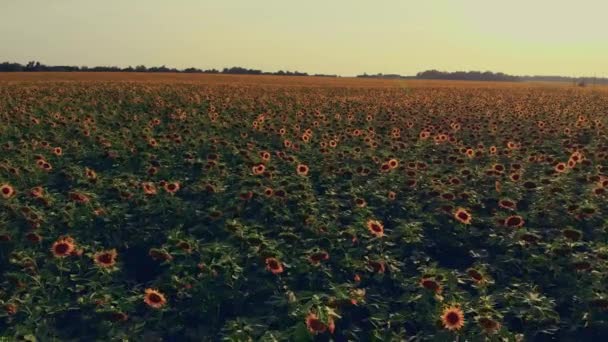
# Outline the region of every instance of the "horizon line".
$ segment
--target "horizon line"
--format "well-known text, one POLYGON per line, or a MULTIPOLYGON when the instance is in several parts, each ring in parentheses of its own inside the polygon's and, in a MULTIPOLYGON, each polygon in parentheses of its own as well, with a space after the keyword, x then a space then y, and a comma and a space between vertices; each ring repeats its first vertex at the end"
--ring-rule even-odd
MULTIPOLYGON (((85 69, 105 68, 134 69, 138 67, 145 67, 146 69, 155 68, 163 68, 170 69, 169 73, 176 72, 184 73, 185 70, 192 69, 203 71, 215 71, 222 74, 224 70, 229 69, 239 68, 251 71, 258 71, 263 74, 274 74, 282 72, 287 73, 300 73, 308 75, 296 75, 299 76, 315 76, 356 77, 367 75, 369 77, 379 77, 388 76, 410 78, 415 78, 420 73, 431 71, 450 74, 459 73, 486 73, 501 74, 508 77, 528 78, 541 77, 548 77, 576 79, 593 79, 608 80, 608 76, 594 74, 593 76, 568 76, 556 74, 510 74, 499 71, 476 69, 448 71, 431 68, 420 71, 413 75, 405 75, 398 73, 370 73, 366 71, 355 75, 351 75, 320 73, 311 73, 307 71, 283 69, 279 69, 275 71, 271 71, 234 65, 230 67, 224 67, 218 68, 214 67, 206 69, 199 67, 192 66, 181 68, 166 65, 166 64, 147 66, 144 64, 130 65, 94 65, 96 66, 62 64, 48 65, 36 60, 32 60, 25 64, 18 62, 4 61, 0 62, 0 65, 7 64, 17 64, 25 68, 30 63, 40 63, 40 66, 52 68, 60 68, 60 67, 85 69)), ((42 70, 0 71, 1 72, 54 72, 52 71, 42 70)), ((62 71, 65 72, 104 72, 104 71, 86 70, 80 70, 76 71, 62 71)), ((149 71, 134 71, 132 72, 150 72, 149 71)), ((120 72, 118 71, 106 71, 107 72, 120 72)))

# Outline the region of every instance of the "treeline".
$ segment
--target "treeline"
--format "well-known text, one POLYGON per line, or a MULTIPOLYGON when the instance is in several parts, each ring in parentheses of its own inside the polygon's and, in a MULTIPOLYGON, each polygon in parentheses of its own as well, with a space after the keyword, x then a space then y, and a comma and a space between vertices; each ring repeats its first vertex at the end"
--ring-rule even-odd
POLYGON ((395 79, 425 79, 448 80, 458 80, 481 81, 520 81, 520 77, 507 75, 503 73, 494 73, 489 71, 483 72, 475 71, 463 72, 465 71, 450 72, 446 72, 435 70, 427 70, 416 74, 415 76, 404 76, 397 74, 384 74, 380 73, 371 75, 366 73, 356 76, 360 78, 372 78, 395 79))
POLYGON ((518 77, 509 75, 500 72, 496 73, 488 71, 484 72, 476 71, 470 71, 466 72, 462 71, 450 72, 446 72, 435 70, 428 70, 421 72, 417 73, 416 78, 421 79, 457 80, 480 81, 509 81, 513 82, 522 80, 518 77))
POLYGON ((577 77, 555 76, 537 76, 520 76, 520 79, 524 81, 550 82, 570 82, 579 86, 585 86, 597 84, 608 85, 608 78, 599 77, 583 77, 575 78, 577 77))
MULTIPOLYGON (((267 72, 256 69, 250 69, 236 66, 220 70, 216 69, 203 69, 191 67, 183 69, 171 68, 165 66, 149 67, 143 65, 123 67, 109 66, 97 66, 93 67, 83 66, 49 66, 36 61, 31 61, 25 64, 6 62, 0 63, 0 72, 108 72, 179 73, 224 74, 259 75, 298 76, 333 77, 341 77, 334 74, 316 74, 310 75, 305 72, 280 70, 276 72, 267 72)), ((357 76, 359 78, 407 79, 465 80, 470 81, 500 81, 513 82, 524 81, 557 82, 569 82, 581 86, 597 84, 608 84, 608 78, 552 76, 516 76, 505 74, 501 72, 496 73, 488 71, 466 71, 446 72, 432 69, 420 72, 413 76, 404 76, 397 74, 369 74, 365 73, 357 76)))
POLYGON ((394 79, 395 79, 415 78, 416 77, 408 76, 404 76, 397 74, 382 74, 384 73, 371 74, 363 73, 365 74, 358 75, 355 77, 362 78, 375 78, 394 79))
POLYGON ((366 73, 356 76, 362 78, 376 78, 399 79, 412 79, 435 80, 451 80, 474 81, 499 81, 514 82, 521 81, 520 77, 503 74, 502 72, 496 73, 489 71, 484 72, 478 71, 462 71, 450 72, 434 70, 428 70, 417 73, 415 76, 404 76, 397 74, 376 74, 369 75, 366 73))
MULTIPOLYGON (((153 73, 157 72, 170 73, 195 73, 218 74, 237 74, 260 75, 297 76, 309 76, 307 72, 291 71, 286 71, 280 70, 276 72, 265 72, 261 70, 238 67, 225 68, 221 70, 213 69, 201 69, 192 67, 183 69, 169 68, 165 66, 153 67, 148 67, 141 65, 122 68, 115 66, 97 66, 93 67, 81 66, 49 66, 36 61, 31 61, 24 65, 17 63, 6 62, 0 63, 0 72, 142 72, 153 73)), ((314 76, 338 77, 335 75, 330 75, 316 74, 314 76)))
POLYGON ((608 78, 584 77, 548 76, 516 76, 505 74, 501 72, 496 73, 488 71, 484 72, 476 71, 467 71, 447 72, 435 70, 427 70, 416 74, 416 76, 404 76, 397 74, 368 74, 366 73, 356 76, 360 78, 406 79, 419 79, 452 80, 483 81, 495 81, 516 82, 525 81, 548 82, 570 82, 576 85, 583 86, 598 84, 608 84, 608 78))

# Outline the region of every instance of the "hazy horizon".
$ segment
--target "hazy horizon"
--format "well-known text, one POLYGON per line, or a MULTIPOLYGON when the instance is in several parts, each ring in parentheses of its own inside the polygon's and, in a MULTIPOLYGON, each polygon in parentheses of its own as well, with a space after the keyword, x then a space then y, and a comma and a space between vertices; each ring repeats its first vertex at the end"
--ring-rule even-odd
POLYGON ((216 1, 181 0, 169 2, 159 0, 109 1, 71 0, 38 1, 28 0, 5 0, 0 15, 0 60, 24 63, 33 59, 49 65, 159 66, 164 65, 181 69, 191 67, 206 69, 238 66, 269 71, 285 70, 353 76, 364 72, 409 75, 428 69, 451 71, 486 70, 514 75, 546 75, 608 77, 608 30, 603 28, 602 16, 608 11, 608 3, 590 0, 573 2, 540 0, 530 3, 520 0, 506 2, 471 0, 455 3, 448 1, 420 2, 391 0, 378 3, 339 0, 328 3, 317 0, 300 3, 270 0, 257 4, 240 0, 216 1))

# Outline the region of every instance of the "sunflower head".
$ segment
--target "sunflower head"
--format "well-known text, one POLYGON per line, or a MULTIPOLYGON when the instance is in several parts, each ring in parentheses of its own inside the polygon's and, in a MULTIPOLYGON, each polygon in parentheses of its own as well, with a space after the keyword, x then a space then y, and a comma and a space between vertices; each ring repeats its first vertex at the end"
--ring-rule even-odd
POLYGON ((159 309, 163 307, 166 303, 167 301, 164 294, 155 289, 147 288, 144 292, 144 302, 150 307, 155 309, 159 309))
POLYGON ((68 256, 72 254, 75 250, 75 243, 72 237, 62 237, 53 243, 51 250, 54 256, 58 258, 63 258, 68 256))
POLYGON ((443 327, 448 330, 453 331, 457 331, 463 328, 465 323, 464 316, 463 312, 459 306, 449 306, 444 309, 441 315, 441 319, 443 327))
POLYGON ((466 209, 462 208, 458 208, 454 213, 454 218, 458 221, 464 224, 470 224, 472 220, 472 216, 466 209))
POLYGON ((3 198, 7 199, 11 197, 15 194, 15 190, 14 189, 11 185, 7 184, 3 184, 1 185, 0 186, 0 194, 3 198))
POLYGON ((384 227, 383 225, 380 221, 369 219, 366 224, 368 229, 371 234, 377 237, 382 237, 384 234, 384 227))
POLYGON ((111 249, 111 250, 96 252, 93 257, 95 263, 98 267, 105 268, 109 268, 113 267, 116 263, 117 253, 116 249, 111 249))

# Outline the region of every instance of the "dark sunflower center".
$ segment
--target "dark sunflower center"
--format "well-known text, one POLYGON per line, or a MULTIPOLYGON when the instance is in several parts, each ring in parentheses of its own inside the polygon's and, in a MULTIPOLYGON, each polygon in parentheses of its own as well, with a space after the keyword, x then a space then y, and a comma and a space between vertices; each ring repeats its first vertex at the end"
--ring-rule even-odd
POLYGON ((106 264, 111 264, 112 262, 112 257, 109 253, 106 253, 102 254, 98 257, 98 261, 101 263, 106 264))
POLYGON ((438 288, 438 284, 435 281, 431 280, 424 280, 422 284, 423 284, 423 288, 424 287, 427 289, 434 290, 438 288))
POLYGON ((156 303, 160 303, 162 300, 160 296, 156 294, 153 293, 149 295, 149 297, 150 301, 156 303))
POLYGON ((311 328, 312 329, 316 331, 324 331, 326 328, 325 324, 318 319, 311 319, 309 324, 311 328))
POLYGON ((452 325, 456 325, 460 320, 460 319, 459 315, 455 312, 450 312, 446 317, 447 322, 452 325))
POLYGON ((62 255, 60 254, 65 254, 69 250, 69 246, 68 245, 64 243, 59 243, 61 244, 56 245, 55 250, 56 253, 62 255))
POLYGON ((507 220, 507 225, 511 226, 515 226, 521 224, 521 219, 518 217, 512 217, 507 220))

